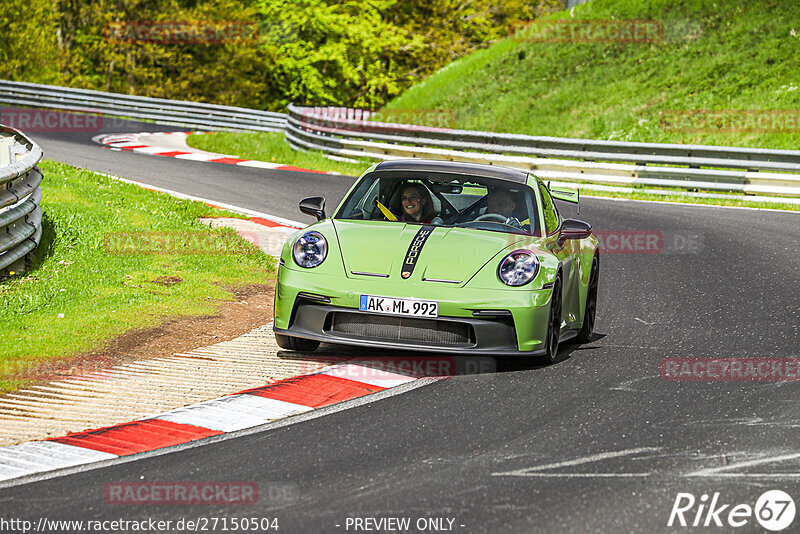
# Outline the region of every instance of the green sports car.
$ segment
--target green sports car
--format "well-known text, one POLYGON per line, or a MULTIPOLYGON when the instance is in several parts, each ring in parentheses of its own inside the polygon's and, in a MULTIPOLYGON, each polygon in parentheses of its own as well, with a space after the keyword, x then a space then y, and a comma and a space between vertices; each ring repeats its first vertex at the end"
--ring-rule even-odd
POLYGON ((300 211, 315 216, 319 221, 288 237, 280 257, 275 298, 274 332, 280 348, 298 351, 314 351, 321 342, 410 350, 476 354, 536 356, 554 363, 560 342, 574 338, 581 342, 590 341, 596 315, 599 262, 597 242, 588 223, 561 217, 553 199, 578 203, 578 191, 552 189, 530 172, 502 167, 442 161, 401 160, 378 163, 367 170, 354 184, 332 217, 326 217, 324 197, 309 197, 300 202, 300 211))

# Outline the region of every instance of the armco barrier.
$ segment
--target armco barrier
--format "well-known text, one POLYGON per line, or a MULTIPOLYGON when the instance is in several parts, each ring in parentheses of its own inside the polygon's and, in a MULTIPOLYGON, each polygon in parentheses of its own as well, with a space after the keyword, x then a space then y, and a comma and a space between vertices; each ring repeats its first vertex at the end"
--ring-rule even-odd
POLYGON ((216 130, 223 129, 265 131, 281 131, 285 128, 286 115, 278 113, 227 106, 153 98, 55 86, 0 80, 0 103, 14 106, 53 109, 154 121, 161 124, 216 130))
POLYGON ((370 111, 344 108, 307 108, 290 105, 286 114, 209 104, 187 102, 0 80, 0 102, 14 106, 54 109, 149 120, 159 123, 213 130, 228 129, 262 131, 284 131, 286 139, 293 148, 320 150, 334 156, 382 159, 423 158, 485 163, 529 169, 548 181, 592 184, 593 188, 650 187, 649 192, 659 192, 663 189, 704 192, 683 194, 702 196, 724 196, 733 193, 748 195, 757 200, 800 203, 800 151, 695 145, 642 143, 522 135, 408 125, 370 121, 370 111))
POLYGON ((7 156, 0 156, 0 276, 24 270, 30 254, 39 244, 42 232, 42 213, 40 207, 42 174, 37 165, 43 154, 40 147, 18 130, 0 125, 0 148, 7 156))
POLYGON ((741 193, 774 197, 800 197, 800 151, 692 145, 635 143, 532 136, 372 122, 368 112, 343 108, 305 108, 289 105, 286 139, 296 148, 321 150, 332 155, 381 159, 424 158, 493 164, 528 169, 547 180, 625 186, 644 186, 741 193))

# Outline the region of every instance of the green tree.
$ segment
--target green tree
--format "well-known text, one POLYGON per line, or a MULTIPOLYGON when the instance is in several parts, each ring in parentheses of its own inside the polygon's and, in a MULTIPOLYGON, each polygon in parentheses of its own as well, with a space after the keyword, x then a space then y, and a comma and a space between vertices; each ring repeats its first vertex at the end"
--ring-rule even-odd
POLYGON ((270 26, 282 28, 276 37, 263 44, 275 60, 275 75, 282 93, 280 104, 292 101, 304 104, 341 105, 372 107, 378 106, 401 91, 412 70, 415 55, 423 48, 422 38, 388 21, 384 14, 395 8, 396 0, 347 1, 337 2, 322 0, 259 0, 259 11, 270 26))
POLYGON ((0 78, 47 83, 56 83, 59 79, 59 67, 55 25, 56 14, 49 0, 4 0, 0 12, 0 78))
POLYGON ((530 19, 554 6, 555 0, 509 0, 501 4, 485 0, 154 0, 54 0, 6 0, 0 18, 0 77, 148 96, 220 103, 281 111, 290 102, 320 105, 339 105, 378 108, 420 80, 458 58, 507 34, 510 23, 518 19, 530 19), (195 43, 131 42, 114 33, 115 25, 167 20, 176 21, 239 21, 259 27, 257 38, 221 43, 195 43))
MULTIPOLYGON (((174 43, 127 41, 113 32, 114 24, 128 23, 128 28, 161 21, 213 21, 259 25, 257 11, 238 0, 220 0, 213 2, 197 2, 188 7, 174 0, 100 0, 90 3, 61 0, 60 9, 64 77, 68 85, 156 97, 252 106, 258 105, 263 92, 265 75, 270 69, 266 62, 268 57, 259 47, 257 42, 246 39, 219 43, 178 42, 174 43)), ((124 35, 137 36, 132 30, 124 35)))

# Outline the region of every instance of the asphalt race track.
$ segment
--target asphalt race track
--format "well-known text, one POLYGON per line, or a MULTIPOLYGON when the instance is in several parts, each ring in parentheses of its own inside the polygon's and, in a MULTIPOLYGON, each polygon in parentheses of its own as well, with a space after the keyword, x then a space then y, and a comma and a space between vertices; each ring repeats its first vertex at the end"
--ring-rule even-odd
POLYGON ((162 157, 150 157, 123 151, 112 151, 92 141, 92 137, 104 133, 115 133, 151 131, 186 131, 186 128, 160 126, 155 124, 106 118, 103 129, 89 132, 30 133, 31 137, 43 148, 46 158, 105 173, 196 196, 271 214, 297 221, 314 222, 314 218, 301 214, 297 208, 299 199, 309 196, 325 196, 330 210, 336 207, 355 178, 331 175, 323 176, 311 173, 239 167, 223 164, 162 157))
MULTIPOLYGON (((452 532, 763 532, 753 516, 739 529, 666 527, 678 493, 714 496, 729 507, 718 517, 725 522, 732 506, 743 503, 753 506, 763 491, 777 489, 800 496, 800 398, 797 381, 671 381, 658 376, 663 358, 748 357, 800 357, 800 214, 585 198, 580 217, 608 236, 633 231, 662 236, 659 250, 608 253, 602 256, 599 309, 594 343, 562 347, 563 361, 546 368, 518 360, 498 360, 496 370, 461 376, 298 423, 126 463, 0 490, 0 515, 32 519, 166 519, 226 517, 278 517, 281 533, 358 532, 346 518, 440 518, 453 519, 452 532), (122 506, 105 504, 103 493, 106 483, 125 481, 254 481, 263 497, 253 506, 122 506)), ((305 222, 296 206, 301 197, 322 194, 334 207, 352 182, 351 178, 245 168, 113 152, 91 144, 91 134, 33 135, 48 157, 160 186, 305 222)), ((129 123, 130 131, 152 130, 153 124, 129 123)), ((697 505, 685 514, 688 522, 694 521, 697 505)))

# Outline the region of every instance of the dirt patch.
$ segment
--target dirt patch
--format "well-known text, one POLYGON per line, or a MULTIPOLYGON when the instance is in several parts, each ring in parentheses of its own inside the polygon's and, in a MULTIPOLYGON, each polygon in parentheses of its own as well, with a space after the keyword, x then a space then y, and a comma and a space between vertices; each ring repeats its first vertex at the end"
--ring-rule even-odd
POLYGON ((152 328, 133 329, 111 340, 104 348, 85 353, 80 356, 93 361, 104 360, 117 364, 135 360, 170 356, 178 352, 185 352, 201 347, 233 339, 271 321, 273 314, 273 299, 275 287, 275 279, 263 284, 257 284, 236 288, 226 288, 236 296, 235 301, 221 303, 219 314, 215 315, 172 319, 152 328))
POLYGON ((162 276, 150 281, 153 283, 165 286, 170 287, 179 283, 183 281, 180 277, 174 276, 162 276))

